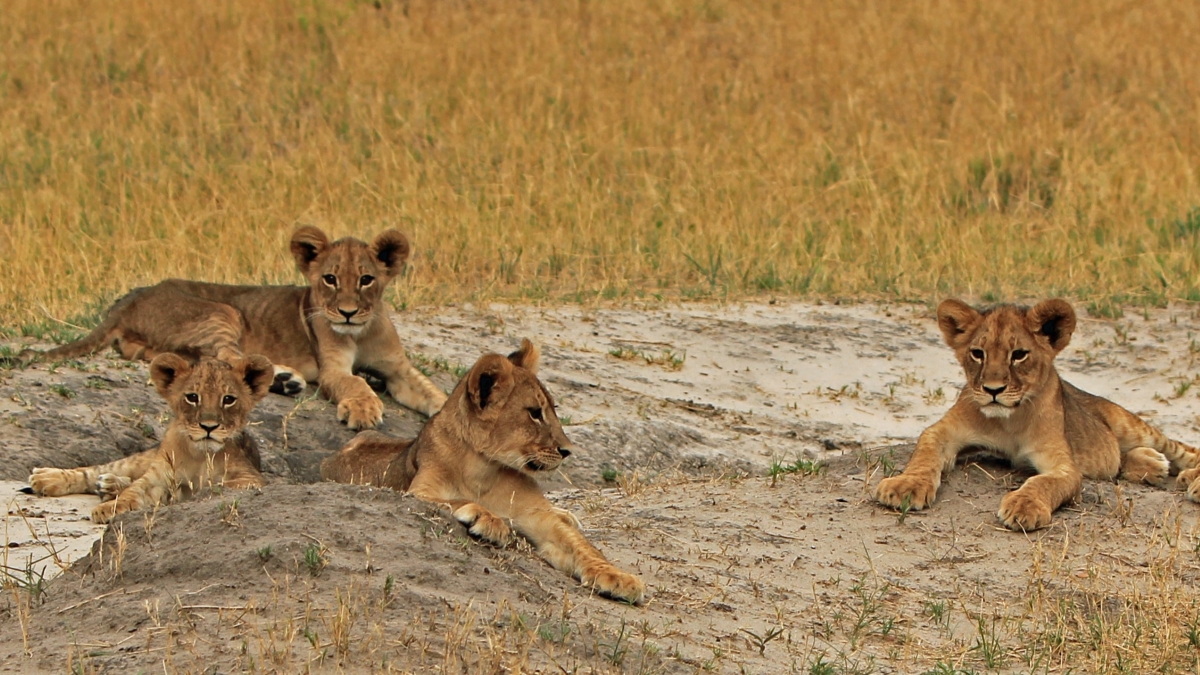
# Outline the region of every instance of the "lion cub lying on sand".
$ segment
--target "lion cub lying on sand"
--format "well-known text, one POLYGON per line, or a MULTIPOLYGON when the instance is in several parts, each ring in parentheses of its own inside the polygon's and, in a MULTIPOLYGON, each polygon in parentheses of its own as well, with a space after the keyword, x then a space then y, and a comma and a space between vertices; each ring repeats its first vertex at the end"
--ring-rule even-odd
POLYGON ((1200 451, 1169 438, 1127 410, 1103 398, 1086 393, 1060 378, 1052 361, 1067 345, 1076 326, 1075 312, 1064 299, 1046 300, 1030 309, 1005 304, 979 312, 958 300, 950 299, 939 304, 936 317, 947 344, 954 349, 968 380, 954 406, 943 418, 921 434, 915 451, 903 474, 881 480, 876 493, 880 503, 896 508, 924 509, 934 502, 943 471, 953 466, 960 451, 971 445, 993 451, 1015 463, 1029 464, 1038 474, 1002 499, 998 517, 1006 527, 1016 530, 1033 530, 1049 525, 1052 512, 1079 493, 1083 477, 1108 480, 1118 477, 1162 486, 1172 471, 1180 471, 1179 482, 1188 487, 1189 499, 1200 502, 1200 451))
POLYGON ((276 367, 273 391, 294 396, 304 390, 306 380, 319 382, 322 393, 337 405, 337 418, 353 429, 374 427, 382 420, 383 404, 359 372, 372 373, 385 381, 388 393, 401 404, 430 416, 445 402, 445 394, 409 363, 382 296, 391 279, 401 271, 409 254, 409 244, 403 233, 388 229, 369 244, 350 237, 331 242, 320 229, 306 225, 293 234, 290 249, 309 286, 235 286, 174 279, 131 291, 109 309, 103 322, 86 338, 42 353, 29 351, 21 355, 22 361, 76 359, 114 344, 125 358, 150 360, 160 352, 176 352, 196 359, 204 355, 229 361, 250 353, 264 354, 276 367))
POLYGON ((100 495, 104 501, 93 509, 91 518, 98 523, 106 523, 120 513, 160 505, 214 483, 230 488, 247 488, 263 486, 257 447, 244 431, 252 408, 267 393, 275 372, 269 360, 257 354, 231 364, 213 359, 203 359, 194 366, 178 355, 167 353, 154 358, 149 370, 155 386, 175 414, 158 447, 103 465, 73 469, 35 468, 29 478, 32 492, 48 496, 89 493, 100 495))
POLYGON ((442 410, 428 421, 415 440, 397 440, 376 432, 361 433, 339 452, 322 462, 321 477, 343 483, 366 484, 406 491, 423 500, 447 505, 455 518, 474 536, 501 546, 511 541, 514 529, 531 541, 552 566, 569 574, 604 596, 638 604, 644 597, 643 581, 614 567, 584 537, 574 516, 546 501, 531 473, 556 469, 571 450, 556 414, 553 400, 536 376, 540 351, 526 339, 519 350, 506 358, 498 354, 485 354, 455 388, 442 410))

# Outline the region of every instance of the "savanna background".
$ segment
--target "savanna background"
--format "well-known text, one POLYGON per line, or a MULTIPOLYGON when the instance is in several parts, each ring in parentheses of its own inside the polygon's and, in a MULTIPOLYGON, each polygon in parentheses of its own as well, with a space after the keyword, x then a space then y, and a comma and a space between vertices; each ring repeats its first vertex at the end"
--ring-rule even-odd
MULTIPOLYGON (((299 474, 347 437, 318 398, 264 401, 258 430, 280 483, 250 497, 187 503, 109 530, 80 575, 58 579, 4 558, 0 672, 189 672, 218 667, 237 672, 522 672, 1087 673, 1200 672, 1200 530, 1194 505, 1165 490, 1095 484, 1043 534, 1026 537, 994 529, 994 503, 1022 477, 986 463, 958 470, 929 514, 895 514, 872 506, 869 484, 901 466, 908 446, 856 441, 820 425, 838 410, 911 424, 948 406, 957 373, 930 333, 928 308, 948 294, 985 302, 1065 295, 1089 318, 1065 362, 1097 386, 1153 381, 1125 393, 1188 439, 1200 439, 1200 348, 1192 335, 1200 293, 1200 3, 1178 1, 490 0, 5 0, 0 6, 0 330, 5 350, 75 338, 120 294, 171 275, 230 283, 299 283, 286 241, 302 223, 365 239, 394 226, 413 240, 413 258, 390 292, 416 360, 445 386, 500 336, 551 335, 546 375, 586 446, 555 497, 586 517, 588 537, 649 581, 653 600, 643 609, 597 600, 520 548, 494 552, 470 543, 437 511, 404 498, 309 483, 299 474), (731 374, 717 404, 693 401, 687 388, 730 359, 747 374, 767 363, 777 381, 829 361, 848 373, 805 393, 764 391, 761 380, 731 374), (717 446, 770 454, 770 462, 667 469, 670 452, 717 446), (829 299, 861 307, 795 319, 829 299), (930 347, 934 365, 904 356, 930 347), (865 362, 881 377, 848 374, 865 362)), ((154 436, 153 397, 137 367, 101 360, 0 373, 0 441, 32 457, 69 436, 78 448, 119 427, 125 453, 154 436)), ((397 432, 414 433, 420 420, 391 406, 397 432)))
POLYGON ((11 0, 2 8, 0 66, 0 314, 9 332, 56 319, 85 318, 129 288, 173 275, 229 282, 293 282, 298 278, 283 249, 291 229, 305 222, 364 237, 389 224, 409 233, 416 248, 409 274, 396 288, 397 304, 419 305, 480 297, 527 302, 740 297, 765 294, 930 300, 952 293, 991 299, 1066 294, 1110 315, 1121 305, 1200 299, 1200 118, 1200 61, 1192 57, 1200 7, 1187 2, 827 2, 623 1, 473 2, 252 0, 172 3, 11 0))

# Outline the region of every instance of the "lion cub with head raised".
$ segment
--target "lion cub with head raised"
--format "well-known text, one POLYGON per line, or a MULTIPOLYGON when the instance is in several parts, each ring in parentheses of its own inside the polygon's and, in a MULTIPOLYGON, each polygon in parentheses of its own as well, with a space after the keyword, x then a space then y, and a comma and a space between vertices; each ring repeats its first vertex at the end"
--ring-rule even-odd
POLYGON ((443 409, 429 420, 415 440, 398 440, 373 431, 362 433, 322 464, 321 474, 324 479, 347 483, 376 485, 410 493, 423 500, 447 505, 455 519, 465 525, 472 536, 502 546, 511 540, 514 529, 533 543, 541 555, 554 567, 569 574, 604 596, 633 603, 641 603, 646 589, 639 578, 616 568, 582 536, 577 519, 570 512, 554 507, 543 495, 532 475, 557 468, 572 449, 556 415, 553 400, 536 376, 540 351, 526 339, 519 350, 507 357, 496 354, 485 354, 455 388, 443 409))
POLYGON ((998 517, 1007 528, 1031 531, 1049 525, 1052 512, 1079 493, 1083 477, 1108 480, 1118 477, 1160 485, 1176 470, 1192 501, 1200 501, 1200 450, 1171 439, 1121 406, 1076 388, 1059 376, 1052 361, 1069 342, 1077 320, 1071 305, 1060 299, 1045 300, 1032 308, 1004 305, 978 311, 953 298, 941 302, 936 315, 946 343, 954 349, 968 379, 951 411, 921 434, 913 456, 902 474, 882 480, 875 492, 880 503, 896 508, 924 509, 934 502, 943 471, 953 466, 959 452, 968 447, 981 447, 1014 462, 1029 465, 1038 473, 1002 499, 998 517))
POLYGON ((100 495, 104 501, 93 509, 91 519, 103 524, 123 512, 156 506, 190 494, 201 487, 218 484, 228 488, 249 488, 263 486, 257 448, 245 430, 251 409, 267 393, 275 374, 271 362, 258 354, 231 363, 206 358, 193 365, 178 355, 168 353, 157 356, 150 365, 151 380, 175 414, 158 447, 106 464, 75 469, 35 468, 29 478, 32 493, 50 496, 87 493, 100 495))
POLYGON ((306 381, 317 381, 323 394, 337 405, 337 418, 353 429, 374 427, 382 420, 383 403, 358 372, 373 374, 385 382, 388 393, 401 404, 430 416, 445 402, 445 394, 410 364, 390 317, 383 294, 390 281, 401 271, 410 253, 407 237, 395 230, 384 231, 370 244, 348 237, 331 242, 320 229, 308 225, 295 231, 289 247, 300 271, 308 281, 308 286, 237 286, 173 279, 132 291, 110 307, 103 322, 84 339, 42 353, 24 352, 20 360, 77 358, 114 345, 125 358, 150 360, 159 353, 174 352, 194 358, 205 356, 231 360, 249 354, 264 354, 275 366, 274 392, 296 395, 303 391, 306 381))

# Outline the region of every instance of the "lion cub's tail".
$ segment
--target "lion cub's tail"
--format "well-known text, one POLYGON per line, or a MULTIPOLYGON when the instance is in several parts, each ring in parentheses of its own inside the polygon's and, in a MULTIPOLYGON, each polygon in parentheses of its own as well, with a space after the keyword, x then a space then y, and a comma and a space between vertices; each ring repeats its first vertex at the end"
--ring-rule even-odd
POLYGON ((415 459, 410 451, 414 441, 397 439, 378 432, 367 431, 360 433, 338 452, 324 460, 321 465, 321 477, 326 480, 342 483, 387 487, 402 492, 407 490, 416 472, 415 459))
POLYGON ((88 335, 79 340, 43 352, 35 349, 25 349, 15 356, 0 359, 0 363, 6 366, 18 366, 23 367, 36 362, 45 361, 58 361, 88 356, 112 344, 118 335, 118 319, 110 313, 108 317, 88 335))

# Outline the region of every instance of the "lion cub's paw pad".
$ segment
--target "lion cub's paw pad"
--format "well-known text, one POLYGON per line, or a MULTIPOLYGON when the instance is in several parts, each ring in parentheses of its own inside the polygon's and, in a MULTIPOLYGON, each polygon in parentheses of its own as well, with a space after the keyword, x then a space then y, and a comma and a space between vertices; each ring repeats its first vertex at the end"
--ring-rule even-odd
POLYGON ((633 604, 641 604, 645 597, 645 586, 641 579, 634 575, 623 572, 615 568, 611 568, 598 571, 585 573, 582 577, 581 582, 603 597, 633 604))
POLYGON ((53 497, 62 496, 68 494, 69 483, 67 479, 66 470, 54 468, 39 467, 33 469, 28 479, 32 492, 39 495, 53 497))
POLYGON ((357 430, 371 428, 377 425, 382 421, 383 411, 383 403, 376 397, 367 397, 345 399, 338 404, 338 420, 345 423, 349 428, 357 430))
POLYGON ((901 474, 901 475, 883 479, 879 484, 876 490, 876 498, 881 504, 897 509, 905 509, 918 510, 926 508, 932 504, 936 497, 937 486, 929 480, 901 474))
POLYGON ((511 528, 499 517, 476 504, 468 504, 454 511, 453 517, 467 528, 468 533, 473 537, 499 546, 503 546, 510 542, 513 536, 511 528))
POLYGON ((997 516, 1005 527, 1017 531, 1031 531, 1045 527, 1051 523, 1051 508, 1042 500, 1017 490, 1006 495, 1002 500, 997 516))
POLYGON ((128 477, 110 473, 100 474, 97 478, 97 493, 104 502, 113 499, 122 491, 130 486, 131 482, 128 477))
POLYGON ((294 397, 303 393, 307 385, 304 379, 291 372, 285 371, 281 371, 276 373, 269 389, 270 392, 287 396, 294 397))

